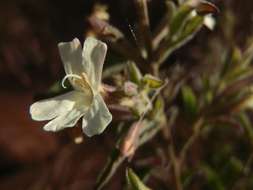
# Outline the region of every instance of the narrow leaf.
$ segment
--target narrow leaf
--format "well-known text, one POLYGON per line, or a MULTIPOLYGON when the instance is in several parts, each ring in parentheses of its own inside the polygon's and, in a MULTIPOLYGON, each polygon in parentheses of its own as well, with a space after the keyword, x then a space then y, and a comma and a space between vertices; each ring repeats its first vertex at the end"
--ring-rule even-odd
POLYGON ((140 84, 142 77, 142 75, 140 71, 134 62, 128 62, 128 72, 130 81, 131 81, 137 84, 140 84))
POLYGON ((147 74, 142 78, 142 83, 143 81, 144 85, 146 85, 151 88, 157 88, 161 87, 164 83, 163 81, 158 78, 153 76, 149 74, 147 74))
POLYGON ((141 180, 134 172, 133 170, 129 168, 128 170, 127 168, 126 176, 128 183, 129 186, 131 190, 152 190, 146 186, 141 180))
POLYGON ((183 26, 186 20, 193 9, 193 8, 187 5, 182 5, 179 9, 174 16, 170 25, 170 33, 172 37, 180 31, 180 30, 183 26))
POLYGON ((165 40, 163 44, 157 49, 156 53, 159 65, 160 64, 162 64, 167 58, 169 56, 176 50, 181 47, 192 39, 201 28, 203 25, 203 17, 199 16, 194 16, 193 18, 189 19, 185 25, 183 30, 180 35, 175 38, 169 40, 165 40))
POLYGON ((251 41, 248 47, 243 55, 243 59, 242 57, 243 61, 242 59, 242 64, 247 66, 252 62, 253 58, 253 41, 251 38, 251 41))
POLYGON ((187 115, 191 116, 195 116, 197 112, 197 100, 195 95, 191 88, 188 86, 184 86, 182 89, 182 96, 184 109, 187 115))
POLYGON ((98 190, 102 189, 108 182, 114 174, 119 166, 120 166, 125 159, 125 157, 120 155, 122 154, 120 152, 116 147, 112 152, 110 158, 109 158, 105 167, 98 178, 95 189, 98 190))
POLYGON ((201 169, 204 173, 207 179, 208 186, 209 184, 213 189, 220 190, 225 190, 225 188, 221 180, 221 178, 215 170, 207 165, 202 164, 201 169))
POLYGON ((249 116, 245 113, 243 112, 238 115, 238 119, 245 130, 247 135, 248 135, 252 143, 253 143, 253 129, 249 116))

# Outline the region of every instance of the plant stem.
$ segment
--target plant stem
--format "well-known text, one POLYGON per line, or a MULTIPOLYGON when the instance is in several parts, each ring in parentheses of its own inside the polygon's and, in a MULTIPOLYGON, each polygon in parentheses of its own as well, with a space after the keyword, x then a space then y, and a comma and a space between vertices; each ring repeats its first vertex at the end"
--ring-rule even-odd
POLYGON ((137 12, 138 18, 138 22, 140 39, 142 39, 143 43, 144 46, 147 52, 147 59, 150 60, 150 57, 151 59, 153 49, 152 44, 152 37, 150 28, 149 17, 148 13, 147 0, 135 0, 135 4, 137 12))
POLYGON ((181 165, 180 161, 176 155, 176 154, 174 146, 171 132, 171 127, 169 130, 169 140, 168 138, 169 142, 170 140, 168 150, 170 159, 172 164, 174 175, 175 185, 175 189, 178 190, 183 190, 183 186, 181 180, 181 165))
POLYGON ((235 190, 239 187, 241 182, 246 178, 250 176, 249 174, 250 170, 250 167, 252 163, 253 159, 253 154, 252 152, 245 164, 241 171, 241 175, 242 174, 237 181, 235 181, 231 190, 235 190))
POLYGON ((182 184, 181 181, 181 166, 180 162, 176 156, 175 153, 174 147, 172 141, 169 146, 169 153, 170 157, 173 167, 175 182, 176 190, 183 190, 182 184))
POLYGON ((204 120, 201 116, 194 124, 193 127, 193 133, 192 135, 187 141, 179 154, 179 156, 176 156, 176 155, 174 147, 172 140, 171 130, 169 130, 169 140, 170 140, 168 149, 169 151, 169 155, 173 168, 174 175, 175 181, 175 189, 178 190, 183 190, 183 185, 181 179, 182 166, 184 162, 185 158, 187 152, 191 146, 195 141, 199 135, 201 130, 200 130, 204 120))
POLYGON ((201 128, 203 124, 204 119, 201 117, 194 123, 193 128, 193 133, 189 139, 187 141, 183 147, 180 153, 180 160, 181 164, 184 162, 186 155, 189 149, 193 144, 197 138, 198 138, 201 131, 201 128))
POLYGON ((128 41, 122 31, 121 31, 107 22, 96 17, 92 16, 88 20, 94 31, 106 42, 107 42, 110 47, 128 59, 131 60, 135 61, 135 62, 140 68, 143 72, 148 72, 150 69, 147 63, 147 60, 142 57, 137 48, 128 41))

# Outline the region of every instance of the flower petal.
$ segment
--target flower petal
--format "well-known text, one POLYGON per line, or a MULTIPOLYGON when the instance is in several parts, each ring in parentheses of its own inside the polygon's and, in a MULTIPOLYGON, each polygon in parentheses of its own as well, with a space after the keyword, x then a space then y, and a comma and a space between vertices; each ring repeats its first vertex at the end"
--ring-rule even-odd
POLYGON ((66 74, 72 74, 79 75, 84 71, 83 68, 82 61, 83 63, 82 52, 82 48, 80 42, 77 38, 76 38, 69 42, 62 42, 58 44, 58 46, 61 58, 63 62, 64 67, 66 74))
POLYGON ((84 116, 83 119, 83 123, 82 125, 83 131, 86 135, 90 137, 94 135, 102 133, 111 121, 112 120, 112 116, 107 107, 101 95, 97 94, 94 98, 94 99, 93 103, 91 107, 84 116))
POLYGON ((102 71, 105 58, 107 50, 107 45, 101 41, 95 39, 91 37, 89 37, 85 40, 83 50, 84 67, 86 74, 87 74, 90 81, 89 81, 94 90, 98 90, 99 86, 101 82, 102 71))
POLYGON ((46 124, 43 128, 46 131, 51 131, 56 132, 68 127, 72 127, 76 125, 77 121, 85 114, 85 111, 83 111, 79 110, 75 108, 70 111, 63 114, 57 117, 51 121, 46 124))
MULTIPOLYGON (((88 107, 91 100, 88 94, 86 95, 83 93, 76 91, 72 91, 65 94, 44 100, 43 100, 36 102, 30 106, 30 113, 33 120, 41 121, 48 120, 52 119, 58 116, 63 115, 73 109, 75 107, 80 106, 84 107, 81 109, 84 109, 88 107)), ((82 108, 77 108, 80 109, 82 108)))

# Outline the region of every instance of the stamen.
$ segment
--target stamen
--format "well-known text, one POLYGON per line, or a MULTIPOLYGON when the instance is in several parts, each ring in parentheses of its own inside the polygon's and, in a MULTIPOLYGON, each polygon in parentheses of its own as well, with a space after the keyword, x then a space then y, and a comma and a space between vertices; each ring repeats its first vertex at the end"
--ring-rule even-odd
POLYGON ((65 82, 68 78, 72 77, 71 78, 81 79, 83 78, 78 75, 74 74, 67 74, 62 80, 61 84, 63 88, 68 88, 65 86, 65 82))

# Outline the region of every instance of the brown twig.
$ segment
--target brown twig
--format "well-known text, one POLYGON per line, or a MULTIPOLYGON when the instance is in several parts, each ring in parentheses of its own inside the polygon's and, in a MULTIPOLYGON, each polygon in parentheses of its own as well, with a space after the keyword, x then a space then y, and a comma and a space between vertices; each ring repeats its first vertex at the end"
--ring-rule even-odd
POLYGON ((161 20, 157 27, 155 29, 153 34, 153 38, 152 42, 154 50, 155 48, 156 50, 162 40, 167 36, 168 36, 169 32, 169 28, 168 26, 170 14, 167 13, 161 20))
POLYGON ((168 39, 170 31, 169 23, 170 23, 172 18, 174 14, 175 9, 176 9, 175 5, 173 1, 165 1, 167 9, 165 14, 157 26, 154 30, 153 35, 153 48, 156 49, 159 47, 160 42, 166 38, 167 37, 168 39))
POLYGON ((181 164, 184 162, 186 155, 189 149, 193 144, 197 138, 198 138, 201 131, 201 128, 203 124, 204 120, 201 116, 194 124, 193 127, 193 133, 187 141, 183 147, 180 153, 180 160, 181 164))
POLYGON ((174 146, 171 135, 171 129, 170 131, 170 140, 171 142, 169 144, 169 155, 173 168, 174 175, 175 181, 176 190, 183 190, 181 179, 181 165, 180 161, 177 157, 176 155, 174 146))
POLYGON ((241 171, 242 174, 240 178, 239 176, 239 179, 234 183, 232 189, 230 190, 235 190, 243 180, 244 179, 247 177, 249 177, 249 173, 250 167, 253 161, 253 154, 252 152, 245 164, 241 171))
POLYGON ((149 72, 149 67, 147 66, 147 62, 141 55, 138 49, 134 46, 126 39, 124 34, 117 28, 109 24, 109 23, 94 16, 90 16, 88 20, 94 32, 101 38, 108 43, 109 46, 116 52, 117 52, 122 55, 128 59, 132 60, 139 66, 141 70, 145 72, 149 72))
POLYGON ((138 17, 138 26, 140 37, 141 40, 142 38, 142 41, 147 52, 147 58, 149 59, 151 58, 153 49, 152 44, 152 36, 150 28, 149 17, 148 13, 147 0, 135 0, 135 5, 138 17))
POLYGON ((170 136, 169 141, 170 139, 169 146, 169 156, 172 163, 175 181, 176 190, 183 190, 183 186, 181 180, 181 178, 182 166, 185 160, 186 155, 189 149, 195 141, 199 135, 201 130, 200 131, 202 124, 203 126, 203 121, 204 121, 202 117, 200 117, 195 123, 193 126, 193 133, 187 141, 183 147, 179 154, 179 156, 176 156, 175 149, 173 143, 171 133, 171 129, 169 134, 170 136))

